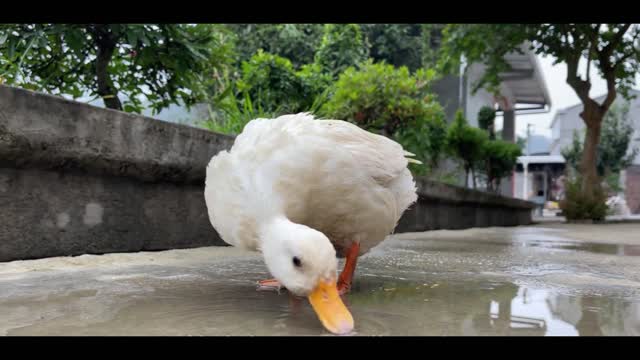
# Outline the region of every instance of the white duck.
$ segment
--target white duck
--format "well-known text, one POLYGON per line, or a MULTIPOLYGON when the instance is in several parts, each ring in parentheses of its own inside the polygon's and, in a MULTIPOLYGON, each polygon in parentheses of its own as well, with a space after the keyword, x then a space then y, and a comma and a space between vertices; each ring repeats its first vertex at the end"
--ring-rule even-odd
POLYGON ((404 156, 412 156, 397 143, 385 137, 368 132, 348 122, 337 120, 316 120, 309 114, 283 115, 275 119, 256 119, 248 123, 229 151, 222 151, 211 159, 207 169, 204 195, 211 223, 224 241, 234 246, 262 252, 267 268, 276 279, 261 281, 261 285, 283 286, 295 295, 308 297, 322 324, 332 333, 345 333, 353 330, 354 320, 339 296, 349 290, 358 257, 384 240, 394 229, 403 212, 417 199, 415 183, 407 167, 409 161, 419 162, 404 156), (345 268, 337 280, 337 257, 346 257, 345 268))

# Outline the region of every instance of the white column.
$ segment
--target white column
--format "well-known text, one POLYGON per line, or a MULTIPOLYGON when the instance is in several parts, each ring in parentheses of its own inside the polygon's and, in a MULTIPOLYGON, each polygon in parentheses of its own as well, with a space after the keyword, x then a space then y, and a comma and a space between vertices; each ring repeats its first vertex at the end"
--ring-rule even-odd
POLYGON ((523 187, 522 198, 525 200, 527 200, 528 194, 527 195, 528 183, 528 164, 527 162, 523 162, 523 187))

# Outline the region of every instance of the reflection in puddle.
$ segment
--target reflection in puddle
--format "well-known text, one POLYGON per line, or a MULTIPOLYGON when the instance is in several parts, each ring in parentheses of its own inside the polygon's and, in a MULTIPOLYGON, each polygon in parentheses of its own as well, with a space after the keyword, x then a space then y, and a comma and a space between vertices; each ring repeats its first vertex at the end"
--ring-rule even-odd
MULTIPOLYGON (((636 303, 608 297, 563 295, 549 290, 519 286, 508 282, 446 281, 431 279, 427 282, 400 281, 374 276, 368 276, 355 283, 352 293, 346 297, 345 302, 356 318, 356 335, 514 335, 519 336, 538 335, 640 335, 640 306, 636 303)), ((235 285, 198 281, 196 277, 178 277, 172 282, 149 281, 144 285, 154 290, 145 293, 135 292, 136 284, 125 278, 117 281, 126 282, 134 293, 130 295, 105 291, 77 290, 45 298, 25 299, 14 303, 0 302, 0 310, 5 314, 27 313, 38 320, 8 329, 7 335, 35 335, 54 334, 87 335, 326 335, 306 299, 293 299, 286 291, 280 294, 255 291, 253 286, 239 284, 235 285)))
MULTIPOLYGON (((490 315, 493 323, 497 322, 506 317, 510 322, 509 326, 511 335, 518 335, 519 332, 526 334, 538 331, 542 335, 559 335, 563 336, 578 335, 580 334, 574 325, 565 321, 561 317, 554 315, 550 302, 558 297, 545 290, 537 290, 525 288, 520 288, 515 298, 511 300, 510 306, 503 309, 503 317, 500 316, 499 306, 495 312, 491 311, 490 315)), ((580 307, 569 307, 568 310, 573 313, 577 312, 581 313, 580 307)))
POLYGON ((509 283, 448 282, 435 287, 431 284, 371 283, 360 285, 360 291, 349 296, 352 308, 359 313, 361 319, 372 315, 367 309, 375 309, 375 316, 386 315, 385 326, 391 326, 390 333, 412 335, 486 335, 535 336, 620 335, 640 335, 640 304, 610 297, 565 295, 546 289, 522 287, 509 283))
POLYGON ((520 243, 521 246, 540 247, 551 249, 557 249, 579 251, 586 251, 594 253, 607 254, 623 256, 640 256, 640 246, 636 245, 601 244, 596 243, 576 242, 571 242, 567 241, 561 242, 544 241, 540 240, 538 241, 531 241, 520 243))
POLYGON ((613 244, 578 241, 571 240, 563 237, 537 233, 524 232, 514 234, 512 245, 526 247, 538 247, 548 249, 554 249, 578 251, 583 251, 600 254, 606 254, 624 256, 640 256, 640 245, 613 244))

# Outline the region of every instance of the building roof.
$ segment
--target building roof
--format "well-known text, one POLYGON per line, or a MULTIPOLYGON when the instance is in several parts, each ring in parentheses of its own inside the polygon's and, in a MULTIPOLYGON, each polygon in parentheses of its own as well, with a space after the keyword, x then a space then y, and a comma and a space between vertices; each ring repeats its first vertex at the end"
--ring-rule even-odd
MULTIPOLYGON (((522 49, 523 53, 510 53, 505 56, 505 59, 512 69, 499 75, 503 83, 510 91, 516 104, 522 104, 531 105, 525 109, 548 109, 551 105, 551 100, 549 94, 537 57, 533 52, 529 50, 527 44, 523 44, 522 49)), ((523 108, 516 108, 517 111, 523 108)))
POLYGON ((522 156, 518 157, 517 162, 520 164, 526 163, 531 164, 544 164, 561 163, 565 163, 564 157, 560 155, 534 155, 530 156, 522 156))

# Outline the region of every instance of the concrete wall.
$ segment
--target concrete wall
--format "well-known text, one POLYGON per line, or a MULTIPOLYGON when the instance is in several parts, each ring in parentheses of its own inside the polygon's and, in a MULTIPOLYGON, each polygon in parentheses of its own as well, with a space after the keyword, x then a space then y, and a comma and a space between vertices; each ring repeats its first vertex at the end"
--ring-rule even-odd
MULTIPOLYGON (((121 252, 183 248, 224 244, 209 223, 203 196, 203 187, 206 165, 212 156, 232 145, 233 138, 203 130, 96 107, 24 90, 0 86, 0 261, 93 253, 121 252)), ((438 229, 455 229, 479 226, 507 226, 531 223, 530 203, 461 188, 420 180, 420 199, 417 205, 405 214, 398 227, 398 232, 438 229)))
POLYGON ((531 224, 532 220, 532 203, 518 199, 505 197, 460 187, 453 186, 424 179, 418 179, 417 182, 419 198, 417 203, 404 214, 396 229, 396 232, 410 232, 443 229, 463 229, 475 227, 512 226, 531 224))
POLYGON ((624 171, 624 176, 625 196, 627 204, 632 214, 640 214, 640 165, 632 165, 624 171))
POLYGON ((19 89, 0 86, 0 261, 62 255, 168 249, 224 244, 208 222, 203 195, 203 183, 206 165, 212 156, 232 145, 233 138, 207 131, 97 107, 19 89))
MULTIPOLYGON (((464 109, 464 96, 462 100, 463 103, 460 102, 460 78, 456 76, 448 75, 435 82, 432 86, 433 92, 437 95, 437 99, 443 107, 446 115, 447 121, 452 122, 458 109, 464 109)), ((464 92, 463 96, 467 94, 464 92)))

